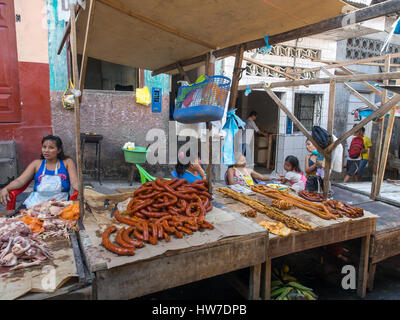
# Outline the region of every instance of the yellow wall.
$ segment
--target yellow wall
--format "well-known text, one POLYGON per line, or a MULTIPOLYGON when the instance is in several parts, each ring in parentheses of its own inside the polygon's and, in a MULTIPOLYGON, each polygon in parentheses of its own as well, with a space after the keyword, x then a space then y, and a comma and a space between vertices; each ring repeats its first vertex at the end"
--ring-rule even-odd
POLYGON ((15 14, 19 14, 21 17, 21 22, 16 22, 17 45, 18 57, 19 61, 28 62, 49 63, 48 52, 48 40, 46 0, 14 0, 15 8, 15 14))

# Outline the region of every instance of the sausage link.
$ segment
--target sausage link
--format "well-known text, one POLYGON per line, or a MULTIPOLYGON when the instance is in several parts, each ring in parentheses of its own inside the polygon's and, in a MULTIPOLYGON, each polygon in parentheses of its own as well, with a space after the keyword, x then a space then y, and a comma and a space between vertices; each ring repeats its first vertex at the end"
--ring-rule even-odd
POLYGON ((173 233, 176 229, 174 227, 170 227, 168 223, 168 221, 164 220, 165 221, 161 221, 163 222, 161 223, 165 231, 169 233, 173 233))
POLYGON ((168 233, 164 232, 163 236, 166 242, 169 242, 170 240, 170 235, 169 237, 168 233))
POLYGON ((125 232, 122 233, 122 238, 124 241, 133 245, 136 247, 143 247, 143 242, 138 240, 134 239, 131 238, 130 235, 134 230, 134 227, 130 227, 126 229, 125 232))
POLYGON ((174 234, 176 235, 174 236, 177 236, 179 238, 183 238, 183 233, 177 230, 176 230, 174 234))
POLYGON ((158 238, 161 239, 163 238, 164 230, 161 224, 157 223, 154 224, 157 226, 158 234, 158 238))
POLYGON ((192 233, 193 232, 189 229, 185 227, 178 227, 176 228, 180 231, 186 232, 184 233, 191 235, 192 233))
POLYGON ((119 210, 117 209, 114 214, 114 218, 118 221, 125 224, 132 226, 136 226, 137 222, 136 222, 131 218, 127 217, 123 217, 119 214, 119 210))
POLYGON ((133 233, 134 237, 139 240, 142 241, 144 241, 143 236, 138 229, 135 229, 133 233))
POLYGON ((143 232, 142 230, 143 234, 143 239, 144 241, 148 241, 149 239, 148 223, 147 222, 143 222, 142 224, 143 232))
POLYGON ((117 231, 116 237, 116 241, 121 247, 130 248, 135 248, 135 246, 134 245, 124 241, 122 237, 122 234, 127 230, 123 227, 117 231))
POLYGON ((177 179, 179 180, 170 185, 172 189, 176 189, 183 184, 188 183, 187 179, 177 179))
POLYGON ((103 232, 102 237, 102 243, 105 248, 110 251, 119 255, 134 255, 134 248, 125 248, 119 247, 115 245, 110 241, 109 237, 111 233, 115 232, 116 228, 116 226, 110 226, 103 232))

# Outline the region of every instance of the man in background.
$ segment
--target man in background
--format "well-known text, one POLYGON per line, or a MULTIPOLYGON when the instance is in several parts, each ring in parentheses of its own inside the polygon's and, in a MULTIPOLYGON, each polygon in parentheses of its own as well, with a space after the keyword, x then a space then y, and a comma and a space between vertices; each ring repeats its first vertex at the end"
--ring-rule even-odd
POLYGON ((365 127, 361 128, 361 135, 363 139, 364 143, 364 147, 361 153, 361 157, 359 169, 357 171, 355 177, 355 181, 360 181, 362 177, 363 171, 370 161, 372 153, 369 148, 372 148, 372 143, 369 137, 364 136, 365 132, 365 127))
POLYGON ((243 130, 242 139, 242 152, 245 156, 246 154, 246 131, 248 129, 253 129, 257 134, 262 135, 265 137, 269 136, 268 135, 267 133, 260 131, 258 127, 255 122, 255 121, 257 117, 257 112, 255 111, 251 111, 246 121, 246 123, 245 130, 243 130))

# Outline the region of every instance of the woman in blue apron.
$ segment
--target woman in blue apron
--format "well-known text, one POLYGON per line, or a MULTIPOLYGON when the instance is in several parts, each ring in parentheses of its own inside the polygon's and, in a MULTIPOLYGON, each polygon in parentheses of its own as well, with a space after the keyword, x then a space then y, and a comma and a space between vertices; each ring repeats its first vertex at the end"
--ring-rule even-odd
POLYGON ((5 205, 10 200, 9 195, 9 191, 21 188, 34 178, 34 190, 24 202, 23 205, 28 208, 41 202, 51 200, 49 199, 66 200, 69 198, 69 193, 71 189, 78 190, 78 184, 77 171, 74 163, 71 158, 64 155, 62 142, 60 138, 56 136, 50 135, 42 138, 42 147, 41 160, 34 160, 20 176, 0 191, 0 202, 5 205))

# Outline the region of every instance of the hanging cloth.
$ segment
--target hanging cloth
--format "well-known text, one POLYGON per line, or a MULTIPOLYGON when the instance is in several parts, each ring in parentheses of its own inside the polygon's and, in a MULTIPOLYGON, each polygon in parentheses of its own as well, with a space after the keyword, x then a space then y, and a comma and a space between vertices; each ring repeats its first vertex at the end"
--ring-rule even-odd
POLYGON ((227 112, 226 120, 225 124, 222 129, 226 131, 225 141, 223 147, 223 157, 222 162, 227 165, 232 165, 235 163, 234 150, 234 138, 235 134, 239 131, 239 127, 245 130, 245 122, 240 119, 235 113, 236 108, 227 112))

